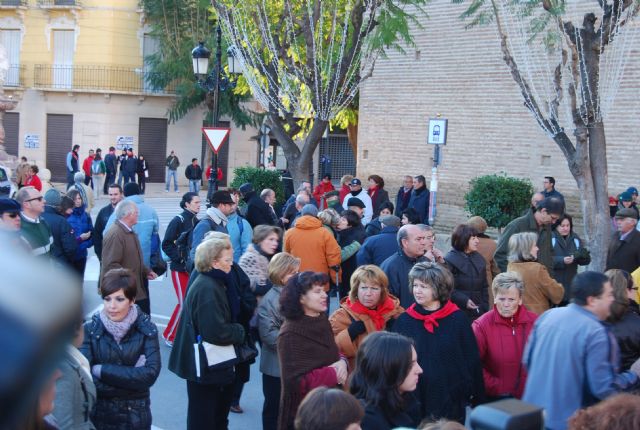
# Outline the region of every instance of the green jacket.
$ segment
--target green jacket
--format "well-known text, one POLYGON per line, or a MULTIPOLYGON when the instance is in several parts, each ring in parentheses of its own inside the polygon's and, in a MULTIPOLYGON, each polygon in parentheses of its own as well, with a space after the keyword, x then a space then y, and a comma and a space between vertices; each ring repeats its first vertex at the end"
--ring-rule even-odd
POLYGON ((537 261, 545 266, 552 277, 553 275, 553 267, 552 234, 550 225, 539 227, 538 226, 534 216, 534 212, 530 210, 523 216, 515 219, 506 226, 498 241, 497 248, 494 255, 494 259, 501 271, 504 272, 507 270, 509 249, 508 243, 511 236, 517 233, 528 232, 533 232, 538 234, 538 238, 537 245, 539 249, 537 261))
POLYGON ((194 344, 199 333, 203 341, 217 345, 242 344, 245 337, 244 328, 239 324, 231 322, 231 312, 226 293, 226 287, 221 279, 215 279, 202 273, 195 280, 188 290, 180 317, 180 321, 169 361, 169 369, 181 378, 200 383, 217 383, 214 375, 204 373, 198 381, 196 376, 194 344))

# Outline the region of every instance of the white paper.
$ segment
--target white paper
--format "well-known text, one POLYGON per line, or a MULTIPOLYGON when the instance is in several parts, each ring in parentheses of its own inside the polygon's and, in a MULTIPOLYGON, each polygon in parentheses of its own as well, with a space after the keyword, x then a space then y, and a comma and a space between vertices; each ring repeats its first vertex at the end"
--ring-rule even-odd
POLYGON ((198 345, 199 344, 195 343, 193 344, 194 350, 196 373, 197 378, 200 378, 201 374, 200 363, 200 358, 198 345))
POLYGON ((237 356, 233 345, 222 346, 209 343, 203 341, 202 344, 204 348, 207 359, 208 365, 211 366, 215 365, 219 363, 235 359, 237 356))

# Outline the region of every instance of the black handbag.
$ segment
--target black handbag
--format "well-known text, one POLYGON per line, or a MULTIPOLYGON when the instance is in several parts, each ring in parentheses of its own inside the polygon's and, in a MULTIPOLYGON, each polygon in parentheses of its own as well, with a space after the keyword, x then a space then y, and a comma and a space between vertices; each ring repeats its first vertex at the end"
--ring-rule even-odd
POLYGON ((160 245, 161 241, 158 233, 154 233, 151 238, 151 251, 150 260, 151 270, 159 276, 161 276, 166 273, 167 268, 167 264, 163 259, 161 254, 160 245))
POLYGON ((252 364, 258 356, 258 351, 254 344, 246 340, 245 343, 239 346, 236 346, 236 354, 238 358, 238 363, 244 363, 248 362, 252 364))

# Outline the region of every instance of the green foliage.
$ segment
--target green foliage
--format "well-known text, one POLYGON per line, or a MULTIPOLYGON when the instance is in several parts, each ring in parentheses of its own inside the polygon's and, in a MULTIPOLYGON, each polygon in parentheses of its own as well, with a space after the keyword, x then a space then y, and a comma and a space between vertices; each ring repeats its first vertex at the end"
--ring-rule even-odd
POLYGON ((284 190, 279 171, 265 170, 259 168, 246 166, 248 167, 234 168, 234 179, 230 186, 237 189, 244 183, 251 183, 258 194, 259 192, 265 188, 269 188, 275 191, 278 204, 285 202, 284 190))
POLYGON ((528 179, 523 179, 494 174, 474 178, 470 182, 470 190, 465 195, 465 208, 472 216, 482 216, 490 227, 500 228, 506 226, 509 222, 518 217, 529 207, 534 188, 528 179))

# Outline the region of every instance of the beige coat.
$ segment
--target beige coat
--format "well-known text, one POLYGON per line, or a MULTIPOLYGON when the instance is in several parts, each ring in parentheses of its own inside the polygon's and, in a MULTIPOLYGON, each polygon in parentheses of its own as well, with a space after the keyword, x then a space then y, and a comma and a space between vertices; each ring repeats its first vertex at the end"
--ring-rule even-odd
POLYGON ((508 264, 507 270, 516 272, 520 274, 523 280, 524 285, 523 304, 529 310, 539 315, 550 308, 550 303, 559 304, 563 298, 564 292, 563 286, 552 278, 549 274, 545 266, 537 262, 512 262, 508 264))
POLYGON ((136 300, 147 299, 147 294, 143 287, 145 279, 150 272, 150 269, 144 266, 142 250, 137 236, 133 231, 129 231, 123 224, 116 220, 111 226, 105 234, 103 239, 102 262, 100 280, 102 281, 105 273, 114 268, 126 268, 131 270, 136 281, 137 292, 136 296, 136 300))
POLYGON ((493 279, 500 271, 493 257, 497 247, 495 240, 494 240, 489 237, 484 237, 480 236, 479 239, 478 248, 477 252, 483 257, 486 263, 486 273, 489 296, 489 301, 490 307, 493 303, 493 298, 492 285, 493 279))

